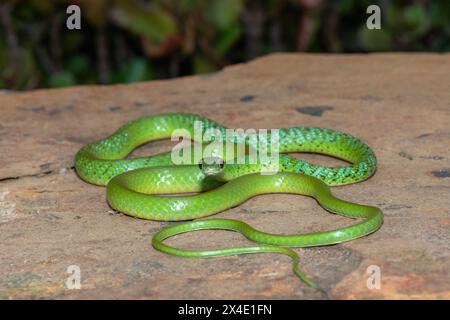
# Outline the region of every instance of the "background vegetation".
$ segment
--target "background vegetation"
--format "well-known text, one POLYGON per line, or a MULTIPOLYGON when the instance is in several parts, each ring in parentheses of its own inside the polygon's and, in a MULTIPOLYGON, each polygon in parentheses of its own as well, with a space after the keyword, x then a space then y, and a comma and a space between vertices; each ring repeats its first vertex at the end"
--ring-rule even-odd
POLYGON ((82 0, 75 1, 55 0, 2 0, 0 7, 0 88, 23 90, 41 87, 57 87, 81 84, 134 82, 158 78, 166 78, 214 71, 230 64, 245 61, 266 53, 280 51, 337 52, 406 51, 450 51, 450 0, 379 0, 343 0, 339 1, 311 0, 82 0), (72 32, 66 28, 66 7, 71 4, 78 4, 82 10, 82 30, 72 32), (382 29, 374 31, 365 27, 367 17, 366 8, 372 4, 379 4, 382 14, 382 29))

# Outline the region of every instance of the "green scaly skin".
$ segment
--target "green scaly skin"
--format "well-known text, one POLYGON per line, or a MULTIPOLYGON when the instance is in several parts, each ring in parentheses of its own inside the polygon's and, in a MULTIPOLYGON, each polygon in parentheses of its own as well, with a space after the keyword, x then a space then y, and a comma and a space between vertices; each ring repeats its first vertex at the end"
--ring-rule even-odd
MULTIPOLYGON (((187 136, 194 137, 194 121, 202 121, 202 132, 210 128, 217 129, 224 139, 235 144, 247 144, 257 149, 257 145, 239 136, 227 137, 225 133, 226 128, 211 120, 194 114, 172 113, 140 118, 126 124, 105 139, 84 146, 76 155, 75 166, 78 175, 87 182, 98 185, 107 186, 107 200, 111 207, 126 214, 140 218, 162 221, 190 220, 212 215, 238 205, 256 195, 268 193, 287 193, 307 195, 316 199, 320 205, 330 212, 362 220, 354 225, 330 231, 290 235, 269 234, 255 229, 241 221, 226 219, 211 219, 188 222, 167 228, 155 234, 151 243, 157 250, 180 257, 206 257, 268 252, 286 254, 293 259, 294 273, 310 286, 319 289, 321 288, 299 270, 297 253, 288 247, 305 247, 329 245, 356 239, 376 231, 383 224, 383 214, 379 208, 347 202, 332 196, 329 187, 354 183, 365 180, 376 171, 376 158, 372 150, 362 141, 348 134, 327 129, 302 127, 279 129, 279 153, 308 152, 324 154, 348 161, 351 165, 339 167, 325 167, 309 163, 284 154, 279 154, 278 173, 270 175, 261 175, 264 165, 248 164, 225 164, 224 171, 215 175, 205 175, 198 165, 173 165, 170 152, 148 157, 124 159, 135 148, 149 141, 170 138, 175 129, 186 129, 187 136), (239 232, 249 239, 262 244, 254 247, 227 248, 218 250, 197 251, 174 248, 162 243, 165 239, 181 233, 207 229, 221 229, 239 232), (184 193, 202 192, 198 194, 173 197, 161 196, 157 194, 184 193)), ((273 143, 268 134, 268 151, 273 143)))

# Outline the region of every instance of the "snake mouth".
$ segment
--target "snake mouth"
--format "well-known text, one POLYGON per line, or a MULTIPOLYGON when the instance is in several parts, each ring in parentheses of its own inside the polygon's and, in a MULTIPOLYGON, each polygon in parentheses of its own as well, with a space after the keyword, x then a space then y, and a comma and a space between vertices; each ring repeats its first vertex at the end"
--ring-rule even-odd
POLYGON ((224 168, 224 161, 222 158, 218 157, 208 157, 201 159, 198 165, 199 165, 199 169, 201 170, 204 175, 209 176, 216 175, 222 172, 224 168))

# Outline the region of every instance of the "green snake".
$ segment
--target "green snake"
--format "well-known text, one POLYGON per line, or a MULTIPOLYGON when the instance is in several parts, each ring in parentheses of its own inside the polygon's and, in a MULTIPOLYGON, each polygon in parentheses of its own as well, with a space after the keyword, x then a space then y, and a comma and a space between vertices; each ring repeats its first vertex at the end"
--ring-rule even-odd
MULTIPOLYGON (((279 156, 265 164, 249 163, 249 148, 259 149, 259 145, 239 135, 227 136, 225 127, 211 120, 195 114, 170 113, 139 118, 124 125, 107 138, 83 146, 75 156, 75 170, 81 178, 89 183, 106 187, 108 203, 113 209, 138 218, 162 221, 172 221, 191 220, 212 215, 236 206, 257 195, 271 193, 285 193, 306 195, 315 198, 319 204, 329 212, 359 220, 356 224, 329 231, 284 235, 267 233, 256 229, 241 221, 229 219, 204 219, 175 224, 156 233, 151 240, 155 249, 171 255, 182 257, 206 257, 268 252, 285 254, 293 258, 293 272, 309 286, 320 289, 318 285, 299 269, 299 256, 289 247, 307 247, 337 244, 367 235, 379 229, 383 222, 383 212, 375 207, 348 202, 332 195, 329 187, 359 182, 368 178, 376 171, 376 158, 371 148, 356 137, 337 131, 321 128, 299 127, 279 129, 277 145, 279 156), (204 160, 200 165, 192 160, 191 164, 175 165, 172 152, 145 157, 126 159, 127 155, 137 147, 150 141, 170 138, 175 129, 182 129, 186 138, 195 139, 195 130, 200 129, 202 133, 212 128, 226 141, 235 145, 248 145, 243 163, 236 163, 231 152, 222 152, 221 157, 225 164, 204 160), (202 251, 176 248, 163 243, 165 239, 182 233, 207 229, 220 229, 238 232, 259 244, 252 247, 236 247, 202 251), (312 164, 286 154, 292 152, 320 153, 347 161, 350 165, 337 167, 328 167, 312 164), (276 174, 261 174, 264 168, 271 167, 277 165, 276 174), (168 194, 182 194, 175 197, 168 194)), ((267 138, 267 152, 275 142, 267 138)), ((191 146, 181 150, 187 152, 191 146)))

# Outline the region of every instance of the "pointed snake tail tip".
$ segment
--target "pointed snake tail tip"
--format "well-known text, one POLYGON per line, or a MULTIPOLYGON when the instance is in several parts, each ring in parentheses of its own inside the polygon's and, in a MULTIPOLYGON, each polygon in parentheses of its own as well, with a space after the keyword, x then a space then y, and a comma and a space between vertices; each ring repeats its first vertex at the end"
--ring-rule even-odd
POLYGON ((297 274, 301 281, 303 282, 310 287, 319 291, 328 296, 328 295, 327 291, 320 286, 313 280, 305 274, 303 272, 299 271, 297 274))

